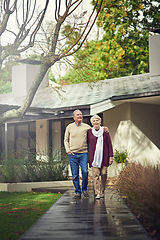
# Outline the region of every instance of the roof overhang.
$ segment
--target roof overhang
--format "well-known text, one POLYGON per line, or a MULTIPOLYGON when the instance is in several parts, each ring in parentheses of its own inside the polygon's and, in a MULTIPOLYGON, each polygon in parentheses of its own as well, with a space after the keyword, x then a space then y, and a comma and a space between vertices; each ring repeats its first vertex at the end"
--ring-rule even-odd
POLYGON ((160 91, 154 91, 156 92, 151 92, 139 94, 135 94, 119 96, 115 96, 111 97, 111 101, 116 102, 134 102, 138 103, 153 104, 160 105, 160 91))
POLYGON ((152 91, 152 93, 150 92, 142 94, 132 94, 128 95, 114 96, 109 99, 91 105, 90 108, 90 115, 92 115, 106 111, 117 106, 126 102, 131 102, 149 104, 160 105, 160 91, 156 91, 153 93, 152 91))
POLYGON ((91 105, 90 108, 90 115, 92 115, 103 112, 112 108, 116 107, 117 105, 117 103, 115 103, 109 99, 107 99, 107 100, 96 103, 91 105))
MULTIPOLYGON (((69 118, 73 117, 73 111, 76 109, 78 109, 82 111, 83 112, 83 116, 89 116, 90 114, 90 106, 88 105, 80 105, 82 106, 77 106, 61 108, 56 108, 52 109, 48 108, 36 108, 30 107, 27 111, 25 115, 21 118, 16 118, 6 121, 9 123, 22 122, 26 122, 39 120, 44 119, 48 119, 56 120, 69 118)), ((16 106, 0 105, 0 114, 2 114, 7 111, 10 110, 14 109, 18 109, 20 107, 16 106)))

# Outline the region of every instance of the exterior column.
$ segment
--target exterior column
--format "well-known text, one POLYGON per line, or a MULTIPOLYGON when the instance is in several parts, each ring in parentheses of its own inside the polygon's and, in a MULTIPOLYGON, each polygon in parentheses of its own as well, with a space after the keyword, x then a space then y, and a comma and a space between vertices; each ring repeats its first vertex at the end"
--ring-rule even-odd
POLYGON ((49 156, 48 157, 49 149, 49 121, 47 120, 37 120, 36 123, 36 159, 38 160, 47 161, 49 156))

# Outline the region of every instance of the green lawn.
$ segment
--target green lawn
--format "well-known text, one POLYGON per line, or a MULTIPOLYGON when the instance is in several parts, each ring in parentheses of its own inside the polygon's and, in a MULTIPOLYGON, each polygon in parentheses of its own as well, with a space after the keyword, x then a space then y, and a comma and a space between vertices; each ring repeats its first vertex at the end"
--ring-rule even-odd
POLYGON ((0 239, 3 240, 14 240, 19 239, 22 234, 48 209, 52 206, 55 201, 61 196, 61 194, 53 193, 40 193, 36 192, 26 193, 16 193, 0 192, 0 239))

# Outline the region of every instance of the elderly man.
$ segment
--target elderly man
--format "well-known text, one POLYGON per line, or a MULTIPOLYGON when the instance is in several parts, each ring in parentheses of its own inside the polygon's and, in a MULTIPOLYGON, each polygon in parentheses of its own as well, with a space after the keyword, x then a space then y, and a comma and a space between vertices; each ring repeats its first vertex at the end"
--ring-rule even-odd
POLYGON ((76 198, 81 198, 81 192, 82 194, 83 192, 84 197, 89 197, 89 196, 87 192, 88 178, 88 162, 87 141, 87 131, 91 128, 88 124, 82 123, 83 118, 82 113, 80 110, 75 110, 73 113, 73 117, 75 122, 68 125, 65 132, 64 143, 66 151, 68 154, 71 170, 72 174, 72 178, 75 189, 76 196, 73 198, 78 199, 76 198), (82 175, 82 192, 80 187, 79 180, 79 166, 81 167, 82 175))
MULTIPOLYGON (((66 129, 64 139, 64 143, 66 151, 68 154, 71 170, 72 174, 72 178, 75 189, 75 194, 76 192, 74 199, 81 198, 81 194, 83 193, 84 198, 85 197, 89 197, 88 192, 87 194, 88 176, 88 157, 87 136, 87 131, 91 128, 89 125, 82 122, 83 118, 82 113, 80 110, 75 110, 73 113, 74 122, 68 125, 66 129), (79 166, 81 167, 82 175, 82 191, 81 190, 79 180, 79 166)), ((109 131, 107 127, 105 127, 105 131, 109 131)))

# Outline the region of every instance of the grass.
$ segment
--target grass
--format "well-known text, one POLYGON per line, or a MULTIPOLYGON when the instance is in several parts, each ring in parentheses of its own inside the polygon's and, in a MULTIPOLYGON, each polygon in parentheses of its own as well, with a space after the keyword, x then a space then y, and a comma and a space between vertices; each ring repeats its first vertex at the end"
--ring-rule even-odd
POLYGON ((147 166, 143 166, 139 163, 130 163, 124 168, 119 177, 117 181, 116 185, 120 193, 139 220, 140 220, 146 229, 154 239, 160 239, 160 166, 153 166, 149 165, 147 166))
POLYGON ((22 234, 28 229, 29 229, 32 224, 35 223, 38 218, 47 210, 48 210, 61 195, 62 194, 54 193, 45 193, 47 192, 41 193, 36 192, 24 193, 18 193, 0 192, 0 239, 3 240, 15 240, 19 239, 22 234))

